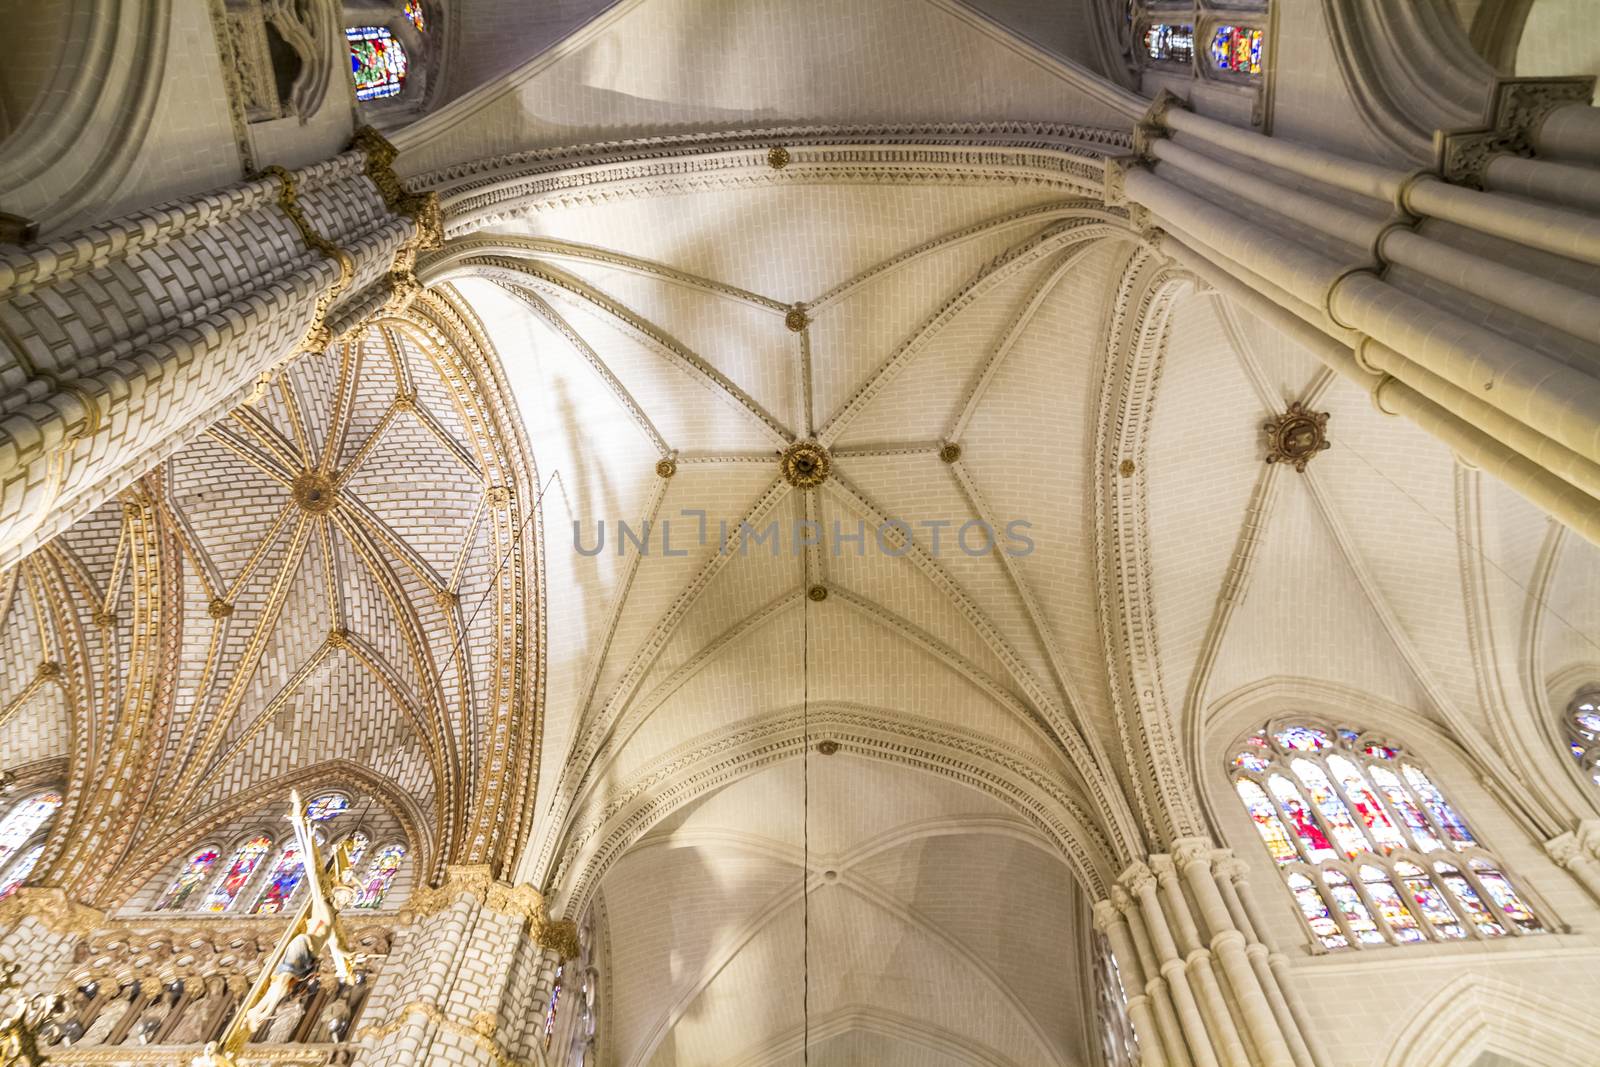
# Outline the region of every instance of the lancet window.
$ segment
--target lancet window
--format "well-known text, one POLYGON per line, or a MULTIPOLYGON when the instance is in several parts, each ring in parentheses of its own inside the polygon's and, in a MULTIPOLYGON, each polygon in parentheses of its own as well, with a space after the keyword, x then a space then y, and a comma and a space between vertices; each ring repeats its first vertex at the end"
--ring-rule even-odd
POLYGON ((385 846, 373 858, 359 884, 359 892, 351 907, 363 909, 376 909, 380 907, 405 858, 407 848, 402 844, 397 842, 385 846))
POLYGON ((426 18, 422 3, 418 0, 406 0, 403 10, 403 14, 419 32, 425 32, 427 28, 426 18))
POLYGON ((572 988, 572 1025, 568 1046, 568 1067, 593 1067, 598 1059, 597 1048, 599 1013, 599 974, 594 911, 592 907, 578 927, 579 954, 568 972, 568 982, 572 988))
POLYGON ((208 877, 220 856, 219 849, 207 846, 193 853, 158 902, 154 910, 181 910, 208 877))
POLYGON ((1267 5, 1259 0, 1237 0, 1221 3, 1171 2, 1167 0, 1131 0, 1127 19, 1134 32, 1134 45, 1141 65, 1224 81, 1251 82, 1259 80, 1265 68, 1267 5))
POLYGON ((1246 738, 1232 757, 1228 768, 1235 790, 1318 944, 1329 950, 1380 945, 1495 938, 1544 932, 1545 926, 1420 762, 1392 742, 1356 730, 1304 721, 1279 721, 1246 738))
POLYGON ((199 909, 203 911, 218 913, 228 910, 251 880, 257 869, 270 851, 272 846, 272 839, 264 834, 257 834, 239 845, 223 875, 207 894, 199 909))
POLYGON ((0 824, 0 899, 10 896, 29 876, 42 855, 50 823, 63 802, 61 794, 52 790, 37 793, 15 805, 0 824))

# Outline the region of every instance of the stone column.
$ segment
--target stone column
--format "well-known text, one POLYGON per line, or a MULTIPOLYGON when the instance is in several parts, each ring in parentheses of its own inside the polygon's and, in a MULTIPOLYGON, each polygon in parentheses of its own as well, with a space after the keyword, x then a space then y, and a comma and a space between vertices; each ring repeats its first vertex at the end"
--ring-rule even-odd
POLYGON ((538 985, 538 965, 547 943, 558 956, 576 939, 564 936, 566 925, 548 922, 541 896, 530 886, 512 886, 492 879, 487 866, 451 867, 443 888, 414 893, 411 904, 421 915, 397 936, 389 964, 367 1005, 355 1037, 357 1063, 367 1067, 419 1067, 439 1063, 491 1067, 527 1059, 527 1017, 539 1000, 529 992, 538 985))
POLYGON ((390 168, 395 150, 372 131, 360 132, 354 149, 325 162, 291 171, 271 166, 250 181, 125 216, 42 244, 0 247, 0 569, 99 504, 270 381, 272 369, 297 353, 325 348, 349 309, 379 307, 395 276, 405 277, 417 249, 442 239, 437 199, 407 194, 390 168))
POLYGON ((1600 123, 1586 103, 1593 79, 1508 79, 1497 84, 1492 119, 1484 129, 1442 132, 1436 172, 1408 172, 1247 130, 1186 111, 1171 93, 1156 99, 1134 139, 1139 156, 1107 165, 1107 197, 1166 231, 1157 242, 1175 258, 1224 275, 1285 317, 1301 321, 1353 356, 1357 373, 1313 343, 1314 353, 1370 389, 1382 410, 1405 415, 1590 540, 1600 543, 1600 374, 1581 355, 1600 341, 1600 302, 1585 284, 1582 264, 1600 264, 1600 123), (1240 170, 1240 157, 1264 163, 1266 169, 1240 170))
POLYGON ((1123 872, 1109 899, 1096 906, 1096 924, 1106 935, 1123 974, 1146 977, 1137 1013, 1131 996, 1128 1010, 1144 1048, 1147 1034, 1160 1034, 1159 1059, 1147 1059, 1147 1064, 1240 1064, 1249 1067, 1326 1067, 1326 1057, 1306 1031, 1306 1018, 1282 972, 1286 965, 1260 937, 1243 884, 1242 865, 1204 839, 1179 840, 1174 855, 1154 855, 1123 872), (1220 962, 1222 985, 1210 962, 1213 956, 1220 962))

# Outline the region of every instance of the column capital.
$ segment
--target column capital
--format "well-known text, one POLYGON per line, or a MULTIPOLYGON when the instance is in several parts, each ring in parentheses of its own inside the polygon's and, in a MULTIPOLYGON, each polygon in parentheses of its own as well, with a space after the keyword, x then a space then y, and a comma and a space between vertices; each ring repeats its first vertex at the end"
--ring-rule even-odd
POLYGON ((1136 895, 1141 893, 1145 887, 1154 885, 1154 876, 1149 866, 1142 862, 1136 861, 1126 868, 1118 878, 1118 883, 1128 891, 1136 895))
POLYGON ((1548 78, 1499 78, 1489 103, 1483 127, 1441 132, 1435 135, 1436 162, 1440 173, 1447 181, 1482 190, 1488 165, 1496 156, 1507 154, 1529 157, 1535 155, 1533 146, 1540 124, 1557 108, 1573 104, 1588 104, 1592 99, 1594 80, 1592 76, 1548 78))
POLYGON ((1208 869, 1217 855, 1217 851, 1210 840, 1200 837, 1191 837, 1174 840, 1172 847, 1172 855, 1179 869, 1186 872, 1190 867, 1199 864, 1208 869))
POLYGON ((1095 901, 1092 907, 1093 921, 1095 929, 1100 933, 1104 933, 1111 927, 1123 920, 1120 910, 1112 898, 1095 901))

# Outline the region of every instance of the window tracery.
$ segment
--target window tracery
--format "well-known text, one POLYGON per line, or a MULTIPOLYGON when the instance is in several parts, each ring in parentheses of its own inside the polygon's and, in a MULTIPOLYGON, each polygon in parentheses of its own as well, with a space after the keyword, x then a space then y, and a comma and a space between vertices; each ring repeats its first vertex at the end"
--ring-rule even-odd
POLYGON ((1566 722, 1569 750, 1588 778, 1600 785, 1600 691, 1590 690, 1575 697, 1569 708, 1566 722))
POLYGON ((1281 721, 1245 738, 1228 765, 1235 791, 1315 938, 1324 949, 1499 937, 1543 932, 1545 927, 1420 763, 1398 746, 1349 728, 1334 729, 1303 721, 1281 721))
POLYGON ((345 32, 349 48, 352 75, 358 100, 365 101, 395 96, 402 92, 409 70, 409 61, 403 44, 386 28, 376 26, 348 27, 345 32))
POLYGON ((426 32, 427 27, 425 13, 420 0, 406 0, 403 10, 403 14, 419 32, 426 32))

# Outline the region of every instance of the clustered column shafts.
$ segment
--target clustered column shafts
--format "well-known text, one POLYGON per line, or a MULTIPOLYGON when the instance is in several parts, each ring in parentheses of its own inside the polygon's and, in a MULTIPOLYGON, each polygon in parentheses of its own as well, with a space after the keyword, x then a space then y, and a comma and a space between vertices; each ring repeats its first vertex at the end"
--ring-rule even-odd
POLYGON ((71 235, 26 247, 0 247, 0 569, 6 566, 95 506, 266 384, 265 375, 298 352, 323 350, 352 309, 380 307, 397 263, 436 227, 374 163, 370 147, 294 170, 275 168, 225 189, 152 207, 71 235))
POLYGON ((1401 171, 1264 135, 1191 113, 1163 96, 1141 126, 1142 162, 1121 173, 1122 192, 1153 217, 1161 249, 1283 332, 1302 342, 1327 365, 1371 392, 1380 409, 1407 417, 1583 536, 1600 545, 1600 195, 1600 112, 1572 103, 1552 108, 1528 138, 1539 158, 1502 153, 1481 169, 1483 192, 1422 172, 1401 171), (1247 174, 1236 165, 1241 157, 1264 164, 1247 174))
POLYGON ((1202 839, 1177 841, 1174 852, 1132 865, 1094 910, 1096 926, 1108 939, 1127 992, 1129 1016, 1139 1039, 1141 1067, 1323 1067, 1327 1059, 1306 1031, 1305 1012, 1283 976, 1284 960, 1259 936, 1260 923, 1244 883, 1243 865, 1202 839))

